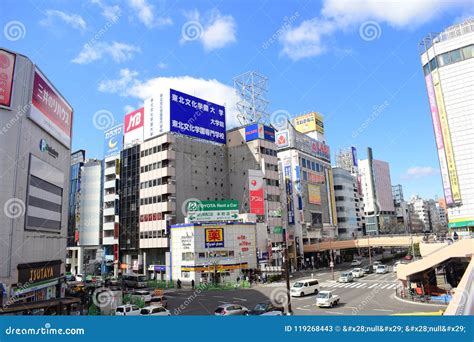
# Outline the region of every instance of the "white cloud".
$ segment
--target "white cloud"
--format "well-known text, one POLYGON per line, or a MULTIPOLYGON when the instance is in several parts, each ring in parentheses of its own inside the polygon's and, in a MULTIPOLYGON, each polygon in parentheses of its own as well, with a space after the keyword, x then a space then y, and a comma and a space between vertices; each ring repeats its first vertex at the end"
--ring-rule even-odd
POLYGON ((236 104, 238 99, 233 87, 222 83, 215 79, 208 79, 196 78, 188 76, 168 77, 158 77, 142 81, 137 78, 137 72, 126 69, 122 69, 118 78, 114 80, 105 80, 99 83, 99 91, 107 93, 117 94, 123 97, 128 97, 143 100, 151 97, 156 94, 156 90, 159 86, 164 84, 172 88, 207 100, 222 105, 226 106, 226 120, 227 128, 238 126, 238 121, 236 115, 237 111, 236 104))
POLYGON ((57 10, 46 10, 46 17, 40 21, 40 25, 45 26, 52 26, 55 18, 57 18, 64 22, 70 26, 75 29, 84 30, 88 27, 84 19, 80 15, 74 14, 68 14, 64 12, 57 10))
POLYGON ((129 113, 135 110, 136 109, 138 108, 136 107, 134 107, 130 105, 125 105, 123 109, 124 113, 129 113))
POLYGON ((298 26, 290 28, 280 39, 283 46, 282 53, 294 60, 320 55, 328 50, 328 41, 330 37, 339 31, 359 31, 359 25, 367 21, 376 21, 379 25, 387 24, 398 29, 411 29, 427 22, 453 9, 468 8, 472 4, 472 0, 428 0, 406 1, 401 4, 399 0, 324 0, 320 15, 312 19, 303 22, 298 26))
POLYGON ((104 2, 101 0, 91 0, 91 3, 98 5, 102 10, 102 14, 107 20, 114 21, 122 14, 122 11, 119 5, 108 5, 104 2))
POLYGON ((169 66, 167 64, 163 62, 159 62, 157 65, 158 68, 161 69, 165 69, 169 66))
POLYGON ((439 170, 432 167, 426 166, 416 166, 408 168, 403 174, 402 174, 400 178, 406 180, 413 180, 427 177, 439 174, 439 170))
POLYGON ((114 42, 110 43, 104 42, 99 42, 93 45, 85 44, 79 55, 74 58, 71 62, 78 64, 88 64, 92 62, 100 59, 106 56, 110 56, 114 61, 118 63, 123 62, 129 60, 133 57, 134 53, 141 51, 139 47, 118 42, 114 42))
MULTIPOLYGON (((234 18, 230 15, 221 15, 218 10, 214 10, 208 13, 205 18, 201 18, 200 13, 196 10, 188 12, 186 12, 185 17, 189 20, 183 28, 189 23, 199 23, 193 26, 198 36, 198 40, 203 44, 205 50, 210 51, 222 48, 229 44, 236 42, 236 23, 234 18)), ((183 43, 189 40, 195 40, 193 39, 187 39, 183 36, 180 42, 183 43)), ((183 34, 187 34, 184 31, 183 34)))
POLYGON ((141 22, 148 28, 152 28, 158 26, 172 25, 172 20, 170 17, 156 16, 155 14, 155 10, 154 6, 148 3, 147 0, 129 0, 128 3, 130 7, 141 22))

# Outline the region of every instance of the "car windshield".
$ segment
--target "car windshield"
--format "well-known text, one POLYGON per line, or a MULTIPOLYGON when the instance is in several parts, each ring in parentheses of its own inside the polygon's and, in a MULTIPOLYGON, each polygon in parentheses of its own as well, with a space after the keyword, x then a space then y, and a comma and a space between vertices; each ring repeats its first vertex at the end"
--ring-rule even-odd
POLYGON ((137 281, 141 282, 145 282, 146 280, 146 276, 139 276, 138 278, 137 276, 137 281))
POLYGON ((320 292, 317 296, 317 298, 321 298, 324 299, 329 298, 329 293, 320 292))
POLYGON ((154 297, 150 300, 153 302, 161 302, 162 300, 162 298, 160 297, 154 297))
POLYGON ((216 313, 221 313, 225 310, 221 307, 220 307, 216 309, 215 312, 216 313))
POLYGON ((253 310, 256 311, 265 311, 266 309, 266 305, 263 303, 259 303, 258 305, 257 303, 253 310))
POLYGON ((296 282, 293 286, 293 287, 298 288, 303 287, 304 284, 301 282, 296 282))
POLYGON ((148 315, 150 312, 150 310, 148 309, 141 309, 140 313, 143 315, 148 315))
POLYGON ((346 277, 350 274, 348 273, 342 273, 341 275, 342 277, 346 277))
POLYGON ((117 307, 116 310, 116 312, 124 312, 124 308, 122 307, 117 307))

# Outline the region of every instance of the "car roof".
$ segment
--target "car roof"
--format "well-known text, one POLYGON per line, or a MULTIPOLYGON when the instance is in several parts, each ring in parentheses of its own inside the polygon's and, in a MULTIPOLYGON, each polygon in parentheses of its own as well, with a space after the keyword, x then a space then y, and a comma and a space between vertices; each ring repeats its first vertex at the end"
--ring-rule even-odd
POLYGON ((308 279, 304 279, 296 280, 295 283, 298 282, 305 282, 314 281, 318 281, 318 279, 314 278, 310 278, 308 279))
POLYGON ((322 291, 319 291, 320 295, 322 293, 332 293, 332 291, 326 290, 322 291))

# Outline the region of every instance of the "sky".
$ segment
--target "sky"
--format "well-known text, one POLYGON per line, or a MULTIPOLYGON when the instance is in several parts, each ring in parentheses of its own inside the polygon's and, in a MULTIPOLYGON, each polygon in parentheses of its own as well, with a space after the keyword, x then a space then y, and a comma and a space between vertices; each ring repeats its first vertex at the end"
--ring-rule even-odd
POLYGON ((143 100, 152 96, 157 85, 163 83, 185 92, 204 94, 203 98, 226 106, 228 128, 238 124, 235 104, 238 99, 233 89, 233 78, 248 71, 256 71, 267 77, 270 122, 277 125, 280 120, 315 110, 324 116, 325 133, 333 158, 340 149, 356 146, 361 160, 365 158, 367 146, 373 147, 374 158, 390 162, 392 184, 402 184, 406 199, 417 193, 426 198, 442 197, 441 179, 427 97, 421 69, 419 43, 429 32, 440 32, 474 14, 472 1, 462 0, 377 1, 373 0, 273 1, 158 1, 146 0, 30 1, 2 0, 0 45, 29 57, 47 76, 74 108, 72 151, 85 148, 87 158, 103 158, 104 130, 122 122, 125 114, 142 106, 143 100))

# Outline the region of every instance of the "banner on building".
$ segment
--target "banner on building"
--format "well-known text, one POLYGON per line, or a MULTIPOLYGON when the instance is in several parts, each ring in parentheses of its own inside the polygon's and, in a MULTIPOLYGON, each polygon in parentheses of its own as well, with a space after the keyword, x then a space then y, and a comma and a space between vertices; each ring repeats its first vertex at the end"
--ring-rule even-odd
POLYGON ((291 171, 291 164, 288 164, 284 166, 285 187, 286 189, 287 208, 287 212, 288 224, 292 224, 291 225, 295 224, 295 213, 293 197, 293 185, 291 171))
POLYGON ((15 54, 8 52, 0 48, 0 106, 11 107, 11 99, 12 95, 14 74, 16 58, 15 54))
POLYGON ((308 189, 308 202, 312 204, 321 205, 321 194, 320 187, 319 185, 309 184, 307 185, 308 189))
POLYGON ((248 170, 249 176, 249 199, 250 213, 258 215, 265 215, 264 190, 264 184, 263 175, 260 170, 248 170))
POLYGON ((116 155, 120 155, 120 151, 122 150, 123 142, 123 124, 121 124, 104 131, 105 138, 104 147, 104 158, 116 155))

